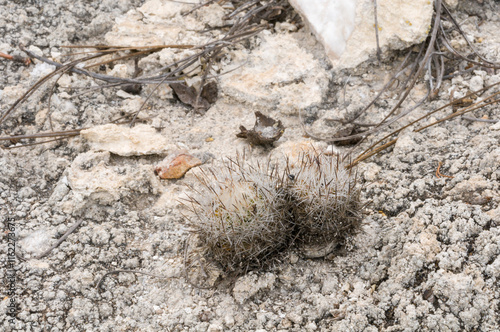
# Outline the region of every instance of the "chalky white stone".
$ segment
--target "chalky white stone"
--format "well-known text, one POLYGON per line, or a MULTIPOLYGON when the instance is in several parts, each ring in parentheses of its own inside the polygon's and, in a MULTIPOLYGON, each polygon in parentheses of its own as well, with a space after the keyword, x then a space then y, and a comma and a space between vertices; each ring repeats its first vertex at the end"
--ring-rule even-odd
MULTIPOLYGON (((324 46, 327 54, 336 69, 353 67, 368 59, 376 53, 376 46, 374 4, 374 0, 290 0, 291 5, 299 12, 317 38, 324 46)), ((377 16, 379 43, 382 51, 404 49, 424 41, 429 33, 433 11, 433 2, 429 0, 377 0, 377 16)))
POLYGON ((296 9, 307 23, 318 39, 325 47, 329 57, 333 59, 339 58, 344 52, 347 42, 355 27, 356 9, 357 0, 289 0, 290 4, 296 9))
POLYGON ((106 124, 86 129, 81 131, 81 136, 87 140, 95 151, 107 151, 120 156, 134 156, 158 154, 162 154, 168 151, 175 149, 175 145, 171 144, 166 137, 158 133, 155 128, 145 124, 139 124, 132 128, 111 124, 106 124))

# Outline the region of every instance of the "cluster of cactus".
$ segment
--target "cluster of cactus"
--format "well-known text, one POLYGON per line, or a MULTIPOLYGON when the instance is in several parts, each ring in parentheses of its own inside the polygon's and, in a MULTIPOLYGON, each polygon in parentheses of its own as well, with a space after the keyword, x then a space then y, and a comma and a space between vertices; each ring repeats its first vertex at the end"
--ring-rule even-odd
POLYGON ((260 266, 269 259, 294 244, 306 249, 311 246, 327 246, 334 244, 343 244, 361 229, 361 214, 360 189, 355 172, 346 168, 339 156, 328 156, 314 151, 302 153, 297 160, 288 160, 286 166, 281 169, 269 161, 264 165, 249 163, 242 158, 224 161, 222 167, 217 170, 204 171, 198 178, 202 185, 200 190, 189 200, 191 209, 196 217, 191 224, 207 257, 216 262, 226 271, 245 270, 260 266))

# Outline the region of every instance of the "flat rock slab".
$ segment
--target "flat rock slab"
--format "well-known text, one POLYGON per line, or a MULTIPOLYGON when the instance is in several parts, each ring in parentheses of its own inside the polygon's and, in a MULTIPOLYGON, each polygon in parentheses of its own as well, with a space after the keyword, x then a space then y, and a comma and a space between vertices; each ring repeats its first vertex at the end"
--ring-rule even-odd
POLYGON ((120 126, 112 124, 106 124, 81 131, 81 136, 88 140, 94 150, 99 151, 107 151, 122 156, 133 156, 159 154, 164 153, 176 147, 172 144, 169 144, 168 138, 156 132, 156 129, 148 125, 140 124, 132 128, 125 126, 120 126))

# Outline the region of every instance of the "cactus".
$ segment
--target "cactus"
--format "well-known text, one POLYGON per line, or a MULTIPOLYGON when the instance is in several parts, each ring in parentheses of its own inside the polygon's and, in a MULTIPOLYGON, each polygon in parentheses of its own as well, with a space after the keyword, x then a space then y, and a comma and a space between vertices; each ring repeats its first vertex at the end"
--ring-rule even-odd
POLYGON ((196 196, 190 198, 190 207, 197 219, 191 224, 208 259, 212 259, 228 272, 243 271, 261 266, 266 260, 295 243, 299 246, 305 257, 322 257, 331 252, 336 246, 348 243, 360 229, 363 205, 360 201, 360 189, 355 171, 346 168, 339 156, 330 157, 315 151, 301 153, 297 160, 287 161, 287 167, 280 169, 269 161, 263 166, 245 161, 244 156, 234 160, 227 159, 218 170, 203 171, 198 178, 202 185, 196 196))
POLYGON ((206 250, 208 256, 220 264, 226 272, 245 270, 261 266, 267 259, 288 246, 292 229, 291 216, 287 194, 283 189, 283 179, 277 169, 268 162, 265 166, 259 164, 253 165, 246 162, 241 157, 236 160, 225 160, 221 168, 217 170, 204 171, 198 178, 202 185, 195 198, 190 198, 190 206, 197 218, 192 224, 194 231, 198 236, 202 248, 206 250))
POLYGON ((320 153, 311 152, 301 154, 298 161, 291 166, 289 171, 293 173, 293 185, 289 186, 290 194, 296 202, 294 211, 297 234, 297 243, 302 249, 303 254, 307 257, 314 258, 324 256, 333 250, 336 246, 349 244, 353 237, 361 229, 362 210, 364 206, 360 200, 361 189, 358 184, 356 171, 346 168, 340 156, 331 157, 320 153))

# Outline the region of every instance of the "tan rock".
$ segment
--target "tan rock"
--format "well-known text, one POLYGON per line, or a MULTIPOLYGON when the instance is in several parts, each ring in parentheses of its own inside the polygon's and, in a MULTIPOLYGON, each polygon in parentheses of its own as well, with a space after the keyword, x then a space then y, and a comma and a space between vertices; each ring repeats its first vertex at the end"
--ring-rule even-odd
POLYGON ((275 149, 273 150, 272 155, 273 158, 288 158, 291 160, 297 160, 301 154, 305 153, 309 153, 314 151, 319 152, 324 152, 327 146, 327 144, 323 142, 319 142, 310 140, 303 140, 301 141, 288 141, 281 144, 275 149))
POLYGON ((263 40, 260 46, 252 52, 250 56, 245 53, 235 52, 233 65, 242 67, 230 73, 221 79, 221 88, 226 96, 241 103, 250 104, 268 109, 276 106, 283 114, 297 114, 299 109, 304 109, 316 103, 320 103, 322 99, 322 90, 328 86, 328 78, 323 71, 318 70, 320 66, 318 60, 304 48, 298 42, 291 34, 266 35, 264 32, 261 36, 263 40))
POLYGON ((138 9, 129 11, 126 15, 116 19, 116 23, 112 30, 106 34, 105 39, 109 45, 118 46, 125 46, 138 45, 143 46, 175 44, 191 44, 198 41, 198 37, 196 31, 204 28, 202 22, 194 19, 190 16, 182 16, 182 13, 193 8, 188 4, 183 4, 179 2, 163 0, 148 0, 138 9))
POLYGON ((161 191, 159 180, 154 177, 152 165, 141 165, 133 164, 125 166, 112 165, 110 162, 110 152, 91 152, 81 154, 77 156, 68 170, 67 181, 71 191, 65 198, 66 202, 66 212, 71 213, 77 212, 84 208, 89 204, 95 204, 103 206, 111 204, 121 199, 128 198, 133 195, 148 194, 155 195, 161 191))
POLYGON ((106 124, 81 131, 81 136, 88 140, 94 150, 99 151, 106 151, 123 156, 133 156, 142 155, 161 154, 166 152, 175 148, 174 144, 169 144, 167 138, 159 133, 151 126, 143 124, 139 124, 132 128, 125 126, 121 126, 113 124, 106 124))

